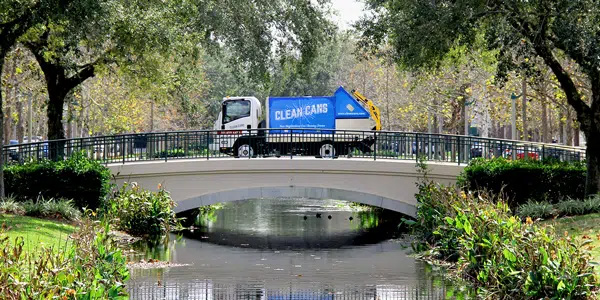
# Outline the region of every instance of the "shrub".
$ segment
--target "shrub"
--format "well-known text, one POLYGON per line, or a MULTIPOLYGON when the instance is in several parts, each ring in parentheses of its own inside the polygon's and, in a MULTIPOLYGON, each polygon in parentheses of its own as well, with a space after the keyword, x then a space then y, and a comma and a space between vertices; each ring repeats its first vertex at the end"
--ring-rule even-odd
POLYGON ((481 296, 502 299, 539 299, 543 298, 564 299, 583 299, 591 296, 598 282, 592 266, 589 262, 589 254, 581 242, 558 236, 552 227, 538 227, 529 219, 523 224, 518 217, 513 216, 507 203, 487 192, 467 193, 457 190, 457 187, 442 187, 425 180, 419 183, 417 228, 422 237, 416 247, 426 255, 456 263, 456 274, 471 282, 481 296))
POLYGON ((545 201, 537 202, 530 201, 518 207, 517 215, 524 220, 528 217, 535 219, 545 219, 553 216, 555 212, 554 207, 551 203, 545 201))
POLYGON ((80 215, 80 211, 74 206, 71 200, 61 199, 52 199, 46 200, 42 198, 35 202, 31 200, 25 201, 22 205, 24 210, 24 214, 28 216, 37 217, 53 218, 71 220, 75 220, 79 219, 80 215))
POLYGON ((600 195, 595 195, 588 198, 582 201, 585 203, 583 204, 585 211, 586 215, 588 213, 599 213, 600 211, 600 195))
POLYGON ((21 215, 25 212, 21 204, 18 202, 12 197, 8 197, 1 200, 0 201, 0 213, 8 214, 21 215))
POLYGON ((173 210, 175 204, 172 200, 168 192, 161 188, 157 192, 153 192, 140 188, 137 184, 133 183, 129 185, 125 184, 115 196, 108 201, 107 210, 108 217, 114 218, 118 228, 136 236, 148 235, 153 236, 160 236, 168 232, 172 226, 177 224, 176 216, 173 210))
POLYGON ((0 293, 2 299, 104 299, 125 298, 127 294, 123 283, 129 279, 129 272, 126 265, 126 259, 110 238, 108 225, 100 226, 90 221, 81 224, 80 229, 74 236, 73 242, 68 245, 64 245, 61 252, 51 248, 40 248, 38 252, 28 253, 23 251, 24 240, 20 237, 11 242, 4 233, 0 232, 0 293))
POLYGON ((574 163, 558 162, 554 160, 539 161, 533 160, 507 160, 503 158, 496 158, 491 160, 479 159, 473 160, 463 171, 458 180, 459 184, 467 190, 475 191, 480 190, 487 190, 497 194, 503 193, 506 197, 510 206, 514 208, 531 200, 536 202, 545 201, 551 201, 555 203, 566 198, 582 199, 584 195, 586 172, 585 166, 581 163, 574 163))
POLYGON ((586 213, 585 202, 581 200, 569 199, 558 202, 555 206, 559 215, 567 216, 580 215, 584 214, 586 213))
POLYGON ((82 153, 77 153, 65 160, 56 162, 47 160, 33 161, 20 165, 9 165, 4 169, 6 194, 14 196, 17 200, 22 201, 29 199, 38 199, 38 197, 72 199, 76 207, 83 208, 97 209, 110 190, 110 181, 111 175, 109 169, 97 162, 89 159, 82 153))

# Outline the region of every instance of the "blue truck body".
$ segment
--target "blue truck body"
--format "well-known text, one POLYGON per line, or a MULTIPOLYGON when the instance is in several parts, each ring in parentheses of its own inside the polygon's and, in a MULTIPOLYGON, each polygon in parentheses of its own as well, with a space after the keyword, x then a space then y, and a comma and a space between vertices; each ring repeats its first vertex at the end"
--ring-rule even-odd
POLYGON ((336 119, 367 119, 371 116, 368 111, 349 93, 343 87, 339 87, 336 91, 333 96, 313 96, 291 97, 269 97, 267 101, 267 107, 268 111, 267 120, 267 127, 273 129, 287 129, 291 128, 310 129, 336 129, 336 119))

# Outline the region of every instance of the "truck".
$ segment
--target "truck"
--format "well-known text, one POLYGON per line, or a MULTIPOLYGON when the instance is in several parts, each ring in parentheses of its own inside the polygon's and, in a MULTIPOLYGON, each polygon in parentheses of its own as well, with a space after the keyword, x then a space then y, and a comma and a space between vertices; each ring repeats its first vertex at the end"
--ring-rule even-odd
POLYGON ((236 157, 244 157, 294 155, 312 156, 324 158, 333 158, 342 155, 348 155, 357 150, 367 153, 371 152, 375 141, 374 131, 381 130, 380 111, 374 103, 355 90, 348 92, 341 85, 332 96, 307 96, 267 97, 265 116, 262 121, 263 111, 261 103, 256 97, 226 97, 222 100, 221 109, 214 124, 215 134, 212 139, 210 149, 236 157))

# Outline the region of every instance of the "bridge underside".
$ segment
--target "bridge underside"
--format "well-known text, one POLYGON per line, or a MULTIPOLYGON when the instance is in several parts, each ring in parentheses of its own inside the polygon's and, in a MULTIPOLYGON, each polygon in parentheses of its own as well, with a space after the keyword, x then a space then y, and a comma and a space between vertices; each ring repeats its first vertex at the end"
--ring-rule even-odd
POLYGON ((397 200, 371 194, 333 188, 315 187, 310 187, 285 186, 281 187, 264 187, 240 189, 224 191, 213 193, 178 201, 178 206, 174 209, 177 213, 197 208, 201 206, 222 203, 254 199, 271 198, 297 198, 320 199, 331 199, 355 202, 383 208, 399 212, 412 217, 416 216, 416 209, 415 205, 402 202, 397 200))

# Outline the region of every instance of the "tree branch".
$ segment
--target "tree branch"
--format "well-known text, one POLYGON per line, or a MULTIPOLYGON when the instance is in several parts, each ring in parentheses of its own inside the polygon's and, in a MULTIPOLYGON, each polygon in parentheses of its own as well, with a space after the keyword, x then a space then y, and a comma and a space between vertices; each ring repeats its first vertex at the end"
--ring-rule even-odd
POLYGON ((80 84, 87 79, 94 76, 95 74, 95 66, 94 68, 95 63, 91 63, 84 66, 74 75, 65 79, 64 88, 68 91, 74 88, 80 84))

